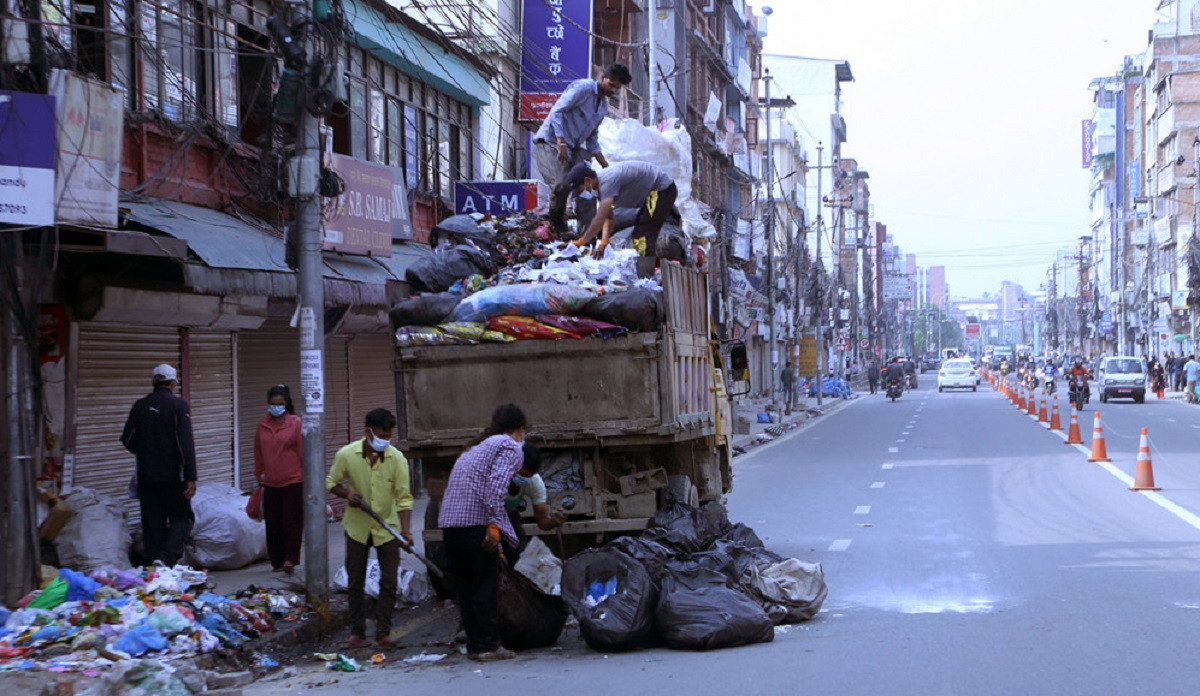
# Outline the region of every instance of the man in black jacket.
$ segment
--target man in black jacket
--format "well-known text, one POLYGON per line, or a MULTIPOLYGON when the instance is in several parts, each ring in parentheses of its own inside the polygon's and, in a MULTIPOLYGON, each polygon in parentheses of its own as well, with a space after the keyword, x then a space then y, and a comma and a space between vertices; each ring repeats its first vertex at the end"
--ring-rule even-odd
POLYGON ((194 519, 190 501, 196 490, 196 463, 189 404, 172 393, 178 383, 175 368, 163 363, 154 369, 152 380, 153 392, 134 403, 120 439, 126 449, 136 455, 136 486, 141 510, 145 556, 149 562, 160 561, 170 567, 180 560, 194 519))

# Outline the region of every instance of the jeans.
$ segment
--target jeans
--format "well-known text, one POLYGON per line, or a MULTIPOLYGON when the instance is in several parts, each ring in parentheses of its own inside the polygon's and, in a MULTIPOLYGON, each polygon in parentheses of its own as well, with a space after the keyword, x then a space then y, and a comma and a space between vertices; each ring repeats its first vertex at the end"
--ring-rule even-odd
POLYGON ((500 647, 497 619, 498 561, 495 555, 487 552, 481 546, 486 534, 486 526, 443 528, 444 545, 454 579, 458 605, 467 638, 467 651, 472 654, 492 651, 500 647))
MULTIPOLYGON (((349 609, 351 618, 351 631, 354 636, 366 637, 366 618, 364 608, 364 590, 370 550, 375 543, 369 535, 366 544, 355 541, 347 535, 345 541, 345 562, 348 578, 349 609)), ((397 591, 397 577, 399 566, 399 541, 393 539, 381 545, 374 546, 380 569, 379 594, 376 607, 376 636, 380 638, 390 635, 397 591)))

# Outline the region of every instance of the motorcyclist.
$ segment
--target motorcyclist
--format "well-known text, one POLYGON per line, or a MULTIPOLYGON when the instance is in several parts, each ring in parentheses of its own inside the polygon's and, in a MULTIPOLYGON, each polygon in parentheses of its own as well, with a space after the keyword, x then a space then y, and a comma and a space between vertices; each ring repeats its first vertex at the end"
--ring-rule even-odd
POLYGON ((1090 396, 1090 388, 1087 383, 1090 377, 1090 372, 1083 364, 1082 357, 1076 357, 1073 366, 1067 370, 1067 374, 1071 391, 1074 392, 1078 387, 1083 390, 1085 397, 1085 402, 1090 396), (1080 386, 1076 387, 1077 379, 1080 386))
POLYGON ((893 381, 899 382, 903 385, 904 377, 904 368, 901 358, 897 357, 886 366, 884 374, 884 384, 886 385, 893 381))
POLYGON ((1007 358, 1005 357, 1000 360, 1000 371, 1002 375, 1008 375, 1011 371, 1011 366, 1007 358))
POLYGON ((1043 375, 1046 381, 1054 381, 1057 373, 1057 367, 1051 358, 1047 358, 1046 362, 1042 369, 1043 375))
POLYGON ((908 379, 908 384, 910 389, 916 389, 917 385, 917 368, 916 363, 910 356, 903 364, 903 370, 908 379))

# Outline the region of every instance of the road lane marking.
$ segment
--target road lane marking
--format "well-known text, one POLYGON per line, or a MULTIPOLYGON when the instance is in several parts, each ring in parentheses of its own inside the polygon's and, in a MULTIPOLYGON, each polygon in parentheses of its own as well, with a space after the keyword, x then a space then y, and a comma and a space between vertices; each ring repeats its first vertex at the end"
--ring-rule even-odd
POLYGON ((905 431, 901 431, 903 432, 901 434, 906 436, 912 433, 908 430, 905 431))
POLYGON ((851 544, 852 540, 848 539, 838 539, 831 544, 828 550, 831 551, 844 551, 848 549, 851 544))
POLYGON ((880 466, 884 470, 890 470, 894 468, 894 464, 892 463, 885 463, 880 466))
POLYGON ((865 515, 870 513, 871 506, 856 506, 854 513, 856 515, 865 515))
MULTIPOLYGON (((885 488, 886 482, 882 482, 876 481, 878 482, 873 482, 870 486, 870 488, 875 489, 880 489, 885 488)), ((887 467, 891 465, 883 465, 887 467)))
POLYGON ((896 447, 889 447, 888 451, 890 452, 888 453, 898 453, 898 448, 896 447))

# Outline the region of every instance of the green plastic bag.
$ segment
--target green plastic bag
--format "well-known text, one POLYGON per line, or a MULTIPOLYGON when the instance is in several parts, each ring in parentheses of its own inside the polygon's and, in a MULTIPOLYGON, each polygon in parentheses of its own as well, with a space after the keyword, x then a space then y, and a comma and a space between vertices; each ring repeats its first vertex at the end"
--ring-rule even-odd
POLYGON ((69 583, 64 579, 60 577, 55 579, 44 589, 29 603, 28 608, 50 610, 60 605, 65 601, 69 585, 69 583))

